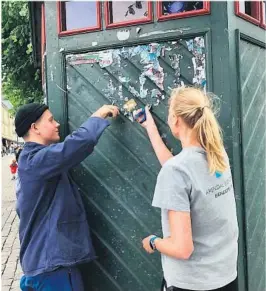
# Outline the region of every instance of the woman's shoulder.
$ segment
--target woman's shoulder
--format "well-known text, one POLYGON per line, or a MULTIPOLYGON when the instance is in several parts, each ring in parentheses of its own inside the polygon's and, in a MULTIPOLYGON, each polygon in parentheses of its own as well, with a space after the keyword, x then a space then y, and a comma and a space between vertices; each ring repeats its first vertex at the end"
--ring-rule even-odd
POLYGON ((187 153, 186 153, 182 151, 180 153, 174 156, 164 163, 160 172, 161 175, 166 175, 174 173, 187 173, 186 168, 186 159, 187 153))
POLYGON ((188 156, 187 152, 183 151, 181 151, 181 152, 171 158, 166 162, 165 163, 162 168, 176 168, 184 166, 185 162, 188 157, 188 156))

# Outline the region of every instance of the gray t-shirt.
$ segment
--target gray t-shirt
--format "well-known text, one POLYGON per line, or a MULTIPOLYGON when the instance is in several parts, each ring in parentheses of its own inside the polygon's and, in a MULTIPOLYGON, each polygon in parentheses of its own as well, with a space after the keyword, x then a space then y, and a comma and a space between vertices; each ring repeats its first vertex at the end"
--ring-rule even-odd
POLYGON ((191 217, 194 251, 188 260, 177 259, 162 254, 162 265, 165 279, 168 286, 173 286, 186 289, 199 290, 209 290, 222 287, 233 281, 237 275, 238 235, 238 228, 234 193, 230 168, 221 175, 210 175, 205 151, 201 148, 197 147, 190 147, 182 149, 181 153, 166 162, 159 173, 152 205, 161 208, 161 216, 163 236, 168 238, 170 234, 168 215, 168 210, 181 211, 190 212, 191 217))

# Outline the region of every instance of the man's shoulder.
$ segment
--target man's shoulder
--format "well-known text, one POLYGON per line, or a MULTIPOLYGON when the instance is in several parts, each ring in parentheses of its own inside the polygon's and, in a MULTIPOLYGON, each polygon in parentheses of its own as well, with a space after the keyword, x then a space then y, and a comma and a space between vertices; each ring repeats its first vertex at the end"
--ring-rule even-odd
POLYGON ((40 151, 45 148, 45 146, 38 144, 32 144, 30 145, 25 145, 25 146, 21 151, 19 155, 19 158, 18 167, 21 173, 28 173, 33 171, 34 173, 34 165, 35 164, 31 163, 32 158, 40 151))
MULTIPOLYGON (((20 156, 25 158, 26 157, 31 157, 38 153, 40 151, 45 150, 49 147, 48 146, 39 144, 37 143, 29 142, 31 143, 26 144, 22 150, 21 149, 20 156)), ((28 160, 27 158, 26 160, 28 160)))

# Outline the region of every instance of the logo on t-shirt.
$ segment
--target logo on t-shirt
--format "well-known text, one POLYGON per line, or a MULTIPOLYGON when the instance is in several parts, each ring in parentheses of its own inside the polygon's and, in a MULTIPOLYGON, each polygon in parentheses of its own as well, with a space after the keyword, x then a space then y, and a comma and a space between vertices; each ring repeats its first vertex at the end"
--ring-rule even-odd
POLYGON ((224 181, 224 183, 221 183, 214 186, 208 189, 207 188, 206 195, 214 194, 215 196, 215 198, 217 198, 221 196, 226 194, 227 193, 233 188, 232 179, 230 176, 229 178, 224 181))
POLYGON ((222 176, 222 172, 216 171, 215 174, 216 178, 220 178, 222 176))

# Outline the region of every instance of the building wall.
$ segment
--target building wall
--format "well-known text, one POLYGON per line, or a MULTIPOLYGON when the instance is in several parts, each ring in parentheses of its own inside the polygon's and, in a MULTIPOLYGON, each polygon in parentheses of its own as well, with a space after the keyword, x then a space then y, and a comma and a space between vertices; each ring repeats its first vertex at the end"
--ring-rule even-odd
POLYGON ((254 39, 246 38, 240 34, 240 40, 238 44, 239 50, 239 61, 240 81, 241 119, 242 163, 242 170, 244 181, 244 189, 243 193, 245 203, 243 211, 245 219, 246 229, 247 269, 248 279, 248 290, 253 290, 260 291, 265 290, 265 263, 266 261, 265 250, 265 166, 266 144, 265 139, 266 134, 265 127, 266 113, 265 109, 266 105, 265 94, 265 77, 266 71, 265 54, 266 50, 264 45, 254 39))
MULTIPOLYGON (((157 68, 165 73, 163 86, 166 96, 174 78, 186 79, 186 83, 199 72, 206 72, 207 90, 212 91, 222 99, 220 119, 224 132, 226 146, 230 157, 232 156, 231 104, 229 71, 228 66, 228 36, 225 32, 227 27, 227 7, 224 3, 212 2, 210 15, 139 25, 140 31, 133 27, 113 29, 65 37, 58 37, 56 15, 57 11, 55 2, 45 2, 47 40, 46 53, 46 69, 47 95, 49 106, 55 117, 60 122, 62 137, 78 127, 87 117, 104 103, 111 103, 111 94, 118 103, 125 97, 133 98, 132 94, 140 97, 135 99, 140 104, 149 94, 156 86, 159 91, 162 87, 162 74, 158 74, 145 81, 144 87, 139 85, 148 74, 143 67, 142 56, 146 54, 146 46, 150 44, 168 44, 158 62, 157 54, 149 54, 157 64, 157 68), (192 58, 196 59, 190 49, 195 42, 191 40, 203 39, 206 70, 195 70, 192 58), (178 54, 183 57, 180 61, 180 66, 172 62, 178 54), (120 54, 121 67, 115 65, 120 54), (122 56, 127 53, 132 56, 129 60, 122 56), (134 93, 131 87, 137 87, 138 94, 134 93), (86 53, 76 59, 81 52, 86 53), (111 58, 110 51, 115 58, 111 58), (176 70, 180 68, 180 74, 176 70)), ((130 122, 123 114, 103 135, 92 156, 71 173, 82 192, 94 243, 99 260, 84 268, 85 287, 91 290, 142 290, 159 290, 161 277, 160 256, 146 257, 139 247, 139 243, 146 233, 160 233, 160 213, 150 206, 154 187, 159 168, 154 154, 145 136, 138 125, 130 122)), ((167 98, 163 99, 159 106, 153 106, 153 113, 159 122, 159 129, 163 134, 168 146, 178 153, 177 144, 171 137, 169 130, 165 125, 167 98)), ((203 53, 200 45, 195 53, 197 57, 203 53)), ((148 46, 155 49, 156 45, 148 46)))
MULTIPOLYGON (((102 52, 106 50, 114 50, 157 42, 176 41, 180 39, 185 40, 199 36, 203 37, 206 45, 206 64, 207 90, 212 91, 222 99, 220 120, 223 129, 226 148, 231 161, 238 213, 239 229, 240 227, 238 270, 239 291, 258 291, 247 286, 255 286, 254 280, 260 280, 259 275, 251 279, 252 261, 256 253, 249 254, 250 260, 249 267, 247 263, 248 242, 247 227, 244 214, 249 205, 245 203, 242 168, 241 121, 239 91, 240 72, 236 69, 237 53, 236 39, 239 29, 249 35, 254 35, 256 39, 264 41, 264 31, 260 28, 253 25, 235 16, 234 2, 211 2, 211 15, 140 25, 138 30, 133 26, 120 29, 104 30, 100 32, 94 32, 65 37, 58 37, 56 14, 56 2, 45 2, 47 40, 46 69, 47 97, 50 108, 56 118, 61 124, 61 136, 64 136, 77 127, 88 115, 89 110, 97 109, 95 104, 101 100, 103 94, 97 98, 101 89, 106 89, 98 85, 92 94, 87 94, 97 82, 90 83, 102 69, 96 63, 97 53, 92 64, 73 64, 73 55, 83 52, 89 53, 102 52), (127 39, 122 38, 126 35, 127 39)), ((128 189, 132 190, 138 187, 138 183, 132 182, 136 175, 137 166, 133 167, 134 163, 129 163, 128 159, 133 157, 133 152, 139 155, 134 158, 134 162, 149 157, 145 142, 139 143, 143 137, 139 131, 131 139, 125 140, 132 131, 124 128, 132 126, 126 119, 120 124, 116 123, 113 127, 113 132, 106 133, 106 139, 102 138, 98 149, 90 160, 75 170, 73 176, 83 192, 84 201, 93 225, 92 229, 94 242, 98 246, 97 253, 104 261, 99 261, 85 270, 90 286, 94 285, 96 291, 101 286, 108 286, 108 290, 124 290, 123 284, 129 284, 126 280, 126 272, 134 274, 136 266, 133 264, 138 252, 129 255, 130 248, 125 248, 123 233, 123 228, 135 230, 135 224, 129 221, 129 215, 124 215, 119 224, 114 223, 120 214, 132 209, 132 213, 140 210, 139 205, 144 205, 145 201, 138 198, 138 203, 133 203, 128 199, 136 196, 122 194, 126 187, 117 187, 121 175, 115 174, 118 170, 135 186, 128 189), (127 150, 128 154, 117 168, 110 162, 119 148, 114 144, 118 140, 124 146, 123 150, 127 150), (124 208, 110 207, 119 199, 123 199, 124 208), (118 266, 124 260, 125 256, 129 258, 123 266, 123 273, 118 266), (110 231, 119 225, 119 237, 110 231), (138 144, 142 144, 138 150, 129 148, 138 144), (120 138, 115 140, 115 134, 121 134, 120 138), (108 228, 109 232, 102 232, 104 227, 108 228), (126 168, 121 171, 122 165, 126 168), (120 245, 124 246, 117 250, 120 245), (114 178, 110 179, 112 173, 114 178)), ((104 82, 104 76, 110 77, 115 84, 115 77, 119 76, 105 67, 105 75, 101 76, 98 82, 104 82)), ((136 271, 135 281, 144 281, 145 286, 149 287, 143 276, 136 271)), ((137 245, 133 242, 136 236, 126 236, 131 243, 131 247, 137 245)), ((257 268, 265 269, 265 263, 258 260, 257 268)), ((148 192, 154 180, 146 178, 150 184, 144 193, 148 192)), ((156 107, 154 114, 161 115, 162 106, 159 111, 156 107)), ((151 161, 152 169, 157 171, 155 162, 151 161)), ((264 283, 263 278, 258 283, 259 289, 264 283)), ((262 220, 258 220, 259 229, 266 229, 260 226, 262 220)), ((137 215, 138 221, 142 222, 141 215, 137 215)), ((137 282, 134 290, 138 290, 139 282, 137 282)), ((128 72, 133 76, 133 69, 128 72)), ((257 54, 250 55, 255 58, 257 54)), ((137 235, 142 236, 138 230, 137 235)))
POLYGON ((1 124, 2 132, 2 138, 4 138, 13 141, 17 141, 17 136, 15 132, 14 119, 10 114, 8 108, 6 108, 2 103, 2 120, 1 124))
MULTIPOLYGON (((232 102, 232 130, 233 154, 231 159, 235 193, 237 194, 238 221, 240 230, 239 241, 239 279, 239 290, 246 290, 250 291, 265 290, 265 278, 261 280, 261 272, 256 272, 251 274, 250 269, 256 269, 260 264, 260 260, 264 260, 261 270, 265 270, 265 257, 258 255, 254 262, 254 255, 260 252, 255 248, 250 254, 250 249, 256 247, 251 245, 252 234, 250 228, 250 219, 249 213, 251 207, 247 198, 248 194, 246 187, 246 176, 245 172, 254 175, 249 168, 250 159, 256 160, 257 153, 263 140, 263 134, 261 141, 257 141, 257 150, 249 151, 245 156, 246 147, 248 143, 248 132, 243 123, 244 109, 242 104, 245 97, 245 108, 249 108, 250 104, 253 112, 255 103, 251 103, 254 88, 265 74, 265 71, 258 79, 257 76, 259 71, 256 66, 254 70, 252 65, 248 66, 247 59, 252 60, 251 63, 256 65, 256 58, 261 57, 257 61, 265 70, 265 62, 262 57, 256 55, 259 50, 257 46, 265 48, 265 30, 235 15, 235 11, 234 2, 230 2, 227 6, 228 24, 229 52, 229 62, 230 94, 232 102), (245 84, 245 90, 251 88, 251 94, 242 91, 245 84), (244 73, 250 74, 248 78, 244 78, 244 73), (258 282, 258 286, 254 287, 254 280, 258 282), (254 84, 252 80, 256 76, 254 84), (243 45, 246 44, 245 51, 243 45)), ((252 210, 252 215, 255 211, 256 216, 252 216, 252 220, 258 221, 258 224, 255 235, 257 235, 259 231, 264 232, 265 228, 261 227, 261 222, 258 218, 260 209, 252 210)), ((258 165, 254 166, 258 172, 256 179, 264 175, 260 172, 265 170, 258 165)), ((260 111, 258 109, 258 113, 252 113, 251 119, 257 122, 260 111)), ((265 191, 262 191, 263 200, 261 200, 261 205, 265 200, 265 191)), ((260 152, 260 159, 262 162, 265 154, 260 152)), ((262 181, 256 185, 262 187, 259 184, 266 182, 262 181)), ((264 106, 262 102, 261 108, 264 106)), ((258 243, 262 242, 258 240, 258 243)))

